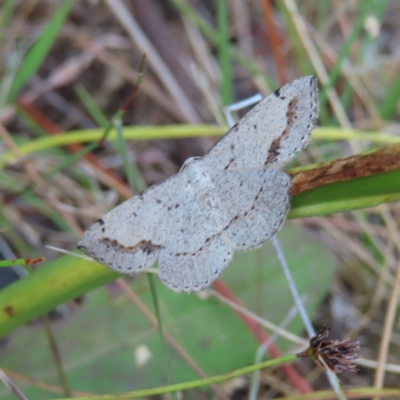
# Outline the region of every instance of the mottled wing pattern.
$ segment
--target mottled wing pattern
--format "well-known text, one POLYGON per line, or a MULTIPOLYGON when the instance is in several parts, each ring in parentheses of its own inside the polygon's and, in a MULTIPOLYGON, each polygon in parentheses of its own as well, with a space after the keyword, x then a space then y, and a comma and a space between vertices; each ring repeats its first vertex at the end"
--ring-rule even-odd
POLYGON ((152 266, 157 259, 160 252, 171 232, 171 228, 174 223, 177 210, 181 207, 181 200, 187 181, 184 175, 178 174, 157 185, 151 187, 140 194, 124 202, 100 219, 85 232, 78 244, 78 248, 99 262, 118 272, 125 273, 135 273, 152 266))
POLYGON ((289 161, 296 151, 304 147, 309 141, 311 132, 315 124, 318 114, 317 82, 315 76, 310 76, 297 79, 279 89, 264 99, 248 113, 221 138, 209 151, 204 157, 204 161, 209 167, 221 170, 251 168, 258 168, 264 165, 271 166, 289 161))
POLYGON ((128 200, 97 221, 83 236, 77 247, 101 263, 116 271, 124 273, 135 273, 151 266, 158 258, 160 279, 171 289, 182 292, 198 291, 207 287, 215 280, 232 259, 234 250, 242 250, 256 248, 272 237, 283 224, 289 209, 290 177, 276 169, 278 165, 288 161, 295 153, 307 144, 318 114, 317 87, 316 77, 299 78, 274 92, 255 107, 218 142, 210 150, 203 159, 189 160, 185 165, 182 172, 128 200))
POLYGON ((210 173, 213 182, 218 189, 218 197, 215 201, 215 209, 224 210, 218 213, 219 223, 222 227, 222 231, 235 250, 246 250, 259 247, 272 237, 280 228, 285 220, 289 209, 289 191, 291 182, 288 175, 280 171, 269 168, 262 169, 217 171, 210 173))
POLYGON ((221 228, 217 222, 218 218, 216 212, 211 205, 211 197, 204 196, 195 189, 191 189, 190 184, 185 192, 183 204, 176 216, 173 233, 167 241, 159 256, 159 275, 163 283, 172 290, 189 293, 207 288, 219 275, 232 259, 234 251, 229 243, 221 233, 221 228))

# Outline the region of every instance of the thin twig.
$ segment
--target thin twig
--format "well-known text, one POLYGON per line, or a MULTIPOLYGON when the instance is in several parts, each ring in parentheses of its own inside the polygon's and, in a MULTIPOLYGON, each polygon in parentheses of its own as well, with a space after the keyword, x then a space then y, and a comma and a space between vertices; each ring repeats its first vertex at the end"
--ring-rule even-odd
MULTIPOLYGON (((120 278, 116 281, 120 287, 126 295, 136 306, 153 326, 153 327, 158 328, 158 323, 156 318, 136 294, 122 278, 120 278)), ((177 353, 189 366, 200 378, 206 378, 207 376, 203 370, 199 367, 174 338, 164 329, 164 336, 167 341, 174 349, 177 353)), ((214 392, 220 399, 225 400, 229 400, 229 396, 224 393, 222 389, 215 385, 211 385, 211 387, 214 392)))
MULTIPOLYGON (((17 372, 10 370, 4 368, 3 370, 8 376, 13 378, 14 380, 22 383, 29 386, 37 388, 50 393, 53 393, 63 395, 63 388, 58 386, 48 384, 40 380, 37 380, 17 372)), ((78 391, 74 390, 75 391, 71 391, 72 396, 76 397, 79 396, 92 396, 97 395, 97 393, 89 392, 78 391)))
MULTIPOLYGON (((273 333, 265 342, 261 344, 257 350, 255 361, 256 364, 261 362, 263 356, 266 352, 271 344, 275 342, 279 336, 277 333, 273 333)), ((256 400, 259 388, 261 371, 258 370, 253 373, 251 380, 249 395, 249 400, 256 400)), ((279 327, 283 329, 290 323, 297 314, 298 310, 295 305, 289 312, 282 322, 279 327)))
POLYGON ((392 286, 393 284, 393 278, 388 272, 383 270, 380 264, 376 261, 374 257, 366 248, 362 246, 349 235, 346 234, 338 229, 328 219, 324 218, 320 220, 320 225, 333 237, 340 243, 346 243, 346 250, 350 252, 355 256, 366 264, 370 269, 384 280, 387 285, 392 286))
MULTIPOLYGON (((400 263, 399 263, 396 270, 396 274, 390 298, 385 317, 379 351, 378 366, 375 376, 374 385, 375 388, 382 388, 385 375, 385 365, 387 361, 390 339, 392 332, 400 296, 400 263)), ((399 251, 400 249, 400 236, 398 233, 396 224, 387 211, 387 207, 383 206, 383 215, 392 239, 399 251)), ((373 400, 377 400, 376 396, 373 400)))
MULTIPOLYGON (((329 76, 321 59, 310 37, 305 23, 302 17, 299 13, 297 6, 294 0, 283 0, 289 13, 299 37, 302 42, 305 49, 321 83, 326 86, 329 82, 329 76)), ((336 92, 332 87, 326 92, 329 100, 341 126, 345 128, 351 128, 351 124, 342 106, 339 98, 336 92)))
POLYGON ((118 0, 104 0, 125 29, 130 37, 136 44, 141 51, 146 54, 148 62, 152 67, 168 91, 170 95, 175 101, 187 119, 188 122, 195 123, 201 120, 186 95, 181 88, 171 72, 152 44, 141 29, 139 25, 122 1, 118 0))
POLYGON ((12 393, 20 400, 29 400, 25 396, 18 388, 10 378, 6 375, 2 369, 0 369, 0 379, 11 392, 12 393))
POLYGON ((254 55, 254 49, 252 40, 251 23, 251 18, 249 14, 249 10, 250 4, 244 1, 240 0, 232 0, 231 2, 233 23, 233 29, 235 30, 238 43, 238 47, 240 51, 243 55, 249 59, 252 59, 254 55))
MULTIPOLYGON (((382 337, 380 344, 379 354, 378 361, 378 367, 375 375, 374 386, 376 388, 382 388, 385 374, 385 365, 387 360, 391 334, 395 318, 397 308, 400 296, 400 262, 397 268, 395 280, 386 314, 383 328, 382 337)), ((379 399, 376 396, 374 399, 375 400, 379 399)))
POLYGON ((277 74, 278 74, 279 82, 281 86, 287 83, 286 67, 280 44, 279 43, 274 20, 273 12, 273 8, 271 4, 270 0, 261 0, 264 18, 267 26, 268 34, 273 55, 275 61, 277 74))
MULTIPOLYGON (((294 300, 307 331, 310 338, 314 337, 316 334, 306 310, 301 299, 293 278, 281 248, 278 240, 275 235, 271 240, 276 253, 280 264, 285 276, 289 289, 294 299, 294 300)), ((333 389, 337 395, 338 399, 344 398, 340 387, 337 379, 335 375, 332 371, 328 370, 325 373, 333 389)))
POLYGON ((291 333, 267 320, 258 316, 245 308, 235 303, 224 296, 223 296, 214 290, 208 288, 208 292, 213 296, 217 298, 222 302, 227 305, 234 310, 248 317, 261 326, 262 326, 284 338, 293 343, 295 343, 301 346, 308 346, 308 341, 291 333))
MULTIPOLYGON (((285 364, 281 366, 282 372, 286 375, 286 379, 291 382, 294 387, 301 393, 308 393, 312 392, 312 389, 308 382, 295 370, 291 364, 285 364)), ((252 317, 240 311, 237 311, 238 316, 242 319, 250 331, 260 343, 263 343, 268 337, 263 330, 259 330, 259 323, 252 317)), ((223 284, 220 280, 215 280, 213 286, 220 295, 229 300, 232 304, 236 305, 233 308, 236 309, 236 306, 243 308, 243 306, 233 295, 227 286, 223 284)), ((268 351, 271 357, 277 358, 281 357, 279 349, 273 344, 269 347, 268 351)))
POLYGON ((63 394, 67 397, 71 397, 72 395, 65 372, 61 355, 59 349, 51 328, 49 319, 48 315, 44 315, 41 319, 42 324, 45 330, 45 331, 53 357, 55 363, 58 376, 61 386, 63 389, 63 394))
MULTIPOLYGON (((9 133, 5 128, 3 124, 0 123, 0 135, 4 141, 10 149, 16 156, 23 166, 27 174, 36 185, 42 189, 46 193, 47 191, 45 183, 36 170, 32 164, 24 159, 24 156, 21 152, 18 147, 13 141, 9 133)), ((71 228, 79 237, 82 232, 81 229, 77 223, 73 216, 66 212, 61 208, 58 205, 59 202, 55 195, 49 191, 47 197, 52 208, 62 216, 68 223, 71 228)))

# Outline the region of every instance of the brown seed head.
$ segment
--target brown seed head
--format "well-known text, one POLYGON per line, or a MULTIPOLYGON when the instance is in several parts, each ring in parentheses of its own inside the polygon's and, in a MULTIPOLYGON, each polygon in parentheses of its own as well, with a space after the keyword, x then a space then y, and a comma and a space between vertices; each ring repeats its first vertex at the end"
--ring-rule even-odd
POLYGON ((310 347, 303 352, 297 354, 298 357, 311 357, 323 370, 329 370, 338 373, 358 372, 357 367, 350 362, 354 360, 358 357, 359 341, 351 341, 347 339, 343 341, 331 340, 327 339, 331 328, 331 324, 326 324, 320 332, 310 340, 310 347))

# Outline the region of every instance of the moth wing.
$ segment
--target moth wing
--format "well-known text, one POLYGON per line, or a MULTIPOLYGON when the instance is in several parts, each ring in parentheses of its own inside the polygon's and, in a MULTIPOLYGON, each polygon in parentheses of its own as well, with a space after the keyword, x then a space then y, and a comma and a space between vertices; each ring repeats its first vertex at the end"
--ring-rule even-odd
POLYGON ((159 256, 160 251, 167 241, 177 211, 181 205, 181 196, 187 183, 185 175, 177 174, 157 185, 151 187, 140 194, 126 201, 108 213, 89 228, 78 243, 77 247, 97 261, 118 272, 130 274, 143 270, 152 266, 159 256))
POLYGON ((230 169, 259 168, 265 165, 271 166, 288 162, 295 152, 304 147, 310 139, 310 135, 318 116, 317 80, 313 75, 294 80, 272 93, 253 108, 214 145, 204 157, 205 164, 212 169, 226 170, 230 169))
POLYGON ((219 224, 223 227, 222 231, 224 235, 235 250, 245 250, 257 248, 266 242, 279 230, 286 219, 289 209, 290 202, 289 193, 291 182, 290 178, 286 173, 270 168, 261 169, 216 171, 212 177, 215 186, 219 188, 217 204, 219 209, 219 224))
POLYGON ((231 260, 234 252, 229 242, 223 234, 216 211, 212 206, 212 192, 204 196, 190 189, 185 192, 183 206, 177 212, 173 233, 168 239, 164 248, 160 250, 159 263, 159 275, 162 281, 166 286, 175 291, 189 293, 207 288, 216 279, 231 260))

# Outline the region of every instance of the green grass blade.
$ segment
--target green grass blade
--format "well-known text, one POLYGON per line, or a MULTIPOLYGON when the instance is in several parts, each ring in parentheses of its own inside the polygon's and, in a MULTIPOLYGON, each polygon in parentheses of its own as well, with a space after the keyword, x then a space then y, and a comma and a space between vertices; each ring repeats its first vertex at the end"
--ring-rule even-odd
MULTIPOLYGON (((125 140, 150 140, 163 139, 190 138, 202 136, 220 136, 226 132, 227 128, 219 126, 201 125, 166 125, 155 127, 148 126, 132 127, 124 127, 124 136, 125 140)), ((34 141, 30 141, 18 147, 20 154, 25 155, 55 147, 68 144, 98 141, 102 139, 105 131, 100 128, 71 131, 59 135, 43 137, 34 141)), ((371 131, 367 133, 353 129, 343 129, 335 127, 322 127, 313 129, 312 140, 364 140, 372 143, 387 144, 392 144, 399 143, 400 139, 393 135, 381 133, 377 131, 371 131)), ((10 151, 0 155, 0 169, 4 168, 8 163, 16 160, 16 155, 10 151)), ((111 130, 107 139, 112 140, 116 140, 117 136, 115 130, 111 130)))
POLYGON ((93 98, 83 85, 79 85, 74 89, 83 104, 93 119, 97 124, 99 126, 104 128, 108 126, 109 122, 107 118, 102 111, 93 98))
POLYGON ((219 33, 218 53, 219 64, 221 76, 221 93, 222 105, 226 106, 232 103, 232 84, 230 60, 229 47, 229 27, 227 3, 226 0, 217 0, 217 17, 219 33))
MULTIPOLYGON (((260 369, 277 366, 284 363, 293 362, 296 358, 296 354, 292 354, 284 356, 271 360, 265 361, 261 363, 252 365, 224 374, 198 380, 162 387, 142 390, 135 391, 118 395, 105 395, 81 397, 75 397, 74 400, 113 400, 153 396, 161 394, 170 393, 206 386, 223 382, 230 379, 253 372, 260 369)), ((63 400, 67 399, 59 399, 63 400)))
POLYGON ((5 29, 8 24, 9 23, 13 8, 14 1, 12 0, 5 0, 2 6, 1 14, 0 19, 0 46, 2 45, 4 34, 5 29))
POLYGON ((180 0, 169 0, 176 8, 181 15, 189 19, 194 25, 198 27, 201 32, 210 40, 216 44, 220 41, 218 32, 211 27, 205 20, 200 17, 196 11, 190 6, 188 2, 180 0))
POLYGON ((55 211, 44 201, 35 195, 28 191, 25 193, 21 193, 24 189, 20 184, 2 172, 1 171, 0 177, 2 185, 12 192, 20 194, 21 198, 28 204, 35 209, 41 214, 47 217, 54 223, 62 230, 66 232, 73 233, 73 231, 71 227, 59 213, 55 211))
POLYGON ((67 377, 60 353, 52 329, 52 327, 49 316, 46 313, 41 319, 42 327, 44 328, 44 332, 47 338, 49 347, 52 351, 53 363, 57 372, 58 378, 59 383, 63 391, 63 395, 67 397, 72 397, 71 389, 70 389, 67 377))
POLYGON ((362 3, 362 9, 360 14, 354 23, 352 31, 350 35, 342 47, 339 53, 336 61, 330 72, 329 81, 320 92, 319 100, 320 108, 321 110, 325 110, 327 99, 327 93, 329 89, 333 87, 340 74, 343 62, 348 55, 354 43, 359 37, 360 33, 363 28, 364 23, 366 19, 370 13, 373 6, 374 6, 375 0, 367 0, 362 3))
POLYGON ((117 119, 113 119, 113 124, 115 129, 117 133, 117 144, 118 152, 122 158, 125 174, 128 180, 129 186, 133 193, 138 193, 139 191, 135 183, 134 177, 132 173, 132 169, 128 159, 127 148, 123 134, 122 123, 121 119, 119 118, 117 119))
POLYGON ((385 95, 381 105, 379 109, 382 118, 389 120, 393 119, 395 116, 397 111, 400 95, 400 75, 398 74, 394 82, 391 83, 385 95))
MULTIPOLYGON (((220 44, 220 34, 214 29, 194 11, 192 7, 186 1, 178 0, 170 0, 170 1, 184 17, 188 18, 206 37, 216 45, 220 44)), ((268 87, 277 87, 273 80, 271 79, 250 60, 234 47, 230 47, 229 51, 231 58, 237 62, 242 67, 250 73, 254 77, 258 77, 263 80, 268 87)))
MULTIPOLYGON (((388 91, 386 94, 387 95, 383 101, 380 110, 381 114, 383 118, 389 118, 394 116, 393 114, 392 105, 391 101, 397 101, 400 94, 399 90, 400 87, 397 87, 397 90, 393 90, 391 95, 388 91)), ((371 46, 376 46, 372 43, 378 39, 370 35, 366 35, 363 39, 361 46, 361 50, 357 56, 356 62, 361 65, 364 61, 364 57, 370 50, 371 46)), ((345 83, 345 87, 341 96, 341 102, 345 110, 348 110, 351 105, 351 101, 353 96, 354 88, 350 83, 346 81, 345 83)), ((379 24, 382 24, 382 18, 386 9, 389 0, 378 0, 375 5, 375 17, 379 24)), ((330 120, 330 125, 337 125, 337 120, 334 115, 331 122, 330 120)))
MULTIPOLYGON (((33 135, 31 136, 40 137, 49 137, 48 133, 44 128, 39 125, 39 123, 32 119, 32 117, 24 110, 17 105, 16 110, 17 116, 31 133, 33 135)), ((30 141, 35 141, 33 137, 32 137, 30 141)), ((18 136, 16 136, 16 139, 18 139, 18 136)))
POLYGON ((58 305, 80 296, 97 287, 114 280, 119 276, 103 266, 94 262, 90 262, 70 256, 62 256, 56 260, 50 263, 45 263, 37 270, 25 278, 19 280, 8 286, 0 292, 0 303, 3 311, 0 315, 0 337, 1 337, 18 327, 46 313, 58 305), (35 297, 35 301, 31 301, 33 292, 35 297))
POLYGON ((45 27, 40 35, 27 52, 17 73, 16 74, 14 81, 9 94, 9 101, 13 99, 28 80, 39 68, 43 63, 44 58, 46 57, 56 38, 61 27, 73 4, 73 0, 68 0, 63 2, 60 7, 45 27))
MULTIPOLYGON (((294 52, 296 56, 297 65, 299 70, 304 75, 310 75, 314 73, 313 69, 308 58, 304 56, 304 49, 303 45, 291 20, 288 15, 288 11, 284 3, 285 2, 277 2, 276 6, 280 12, 280 15, 285 26, 285 27, 289 41, 293 48, 294 52)), ((324 2, 318 2, 318 6, 319 5, 324 2)))
POLYGON ((365 208, 388 202, 398 201, 400 198, 400 170, 392 171, 367 177, 329 184, 312 189, 293 197, 291 210, 289 214, 289 218, 298 218, 329 214, 357 209, 365 208))
POLYGON ((22 265, 30 265, 35 264, 41 262, 45 260, 44 257, 40 257, 36 258, 27 258, 8 260, 0 260, 0 267, 6 267, 22 265))
MULTIPOLYGON (((169 353, 168 348, 165 341, 163 324, 159 306, 159 304, 157 292, 153 274, 147 274, 149 284, 155 311, 156 316, 158 324, 158 330, 163 350, 165 356, 165 360, 167 367, 168 381, 170 385, 175 381, 169 353)), ((174 399, 177 400, 175 393, 174 395, 174 399)))
MULTIPOLYGON (((222 382, 226 380, 232 379, 237 376, 248 374, 257 370, 275 366, 286 362, 290 362, 292 356, 290 355, 258 364, 249 366, 232 372, 227 374, 212 377, 202 380, 188 382, 171 386, 143 390, 127 393, 111 395, 104 395, 80 397, 74 397, 73 400, 123 400, 133 398, 146 397, 166 393, 173 391, 181 391, 200 387, 222 382)), ((346 389, 345 394, 353 399, 364 398, 371 398, 375 396, 382 398, 395 398, 400 396, 400 389, 379 389, 368 386, 369 387, 359 387, 346 389)), ((310 400, 335 399, 336 395, 333 391, 327 390, 323 390, 310 393, 283 397, 282 400, 310 400)), ((68 400, 59 398, 56 400, 68 400)))

